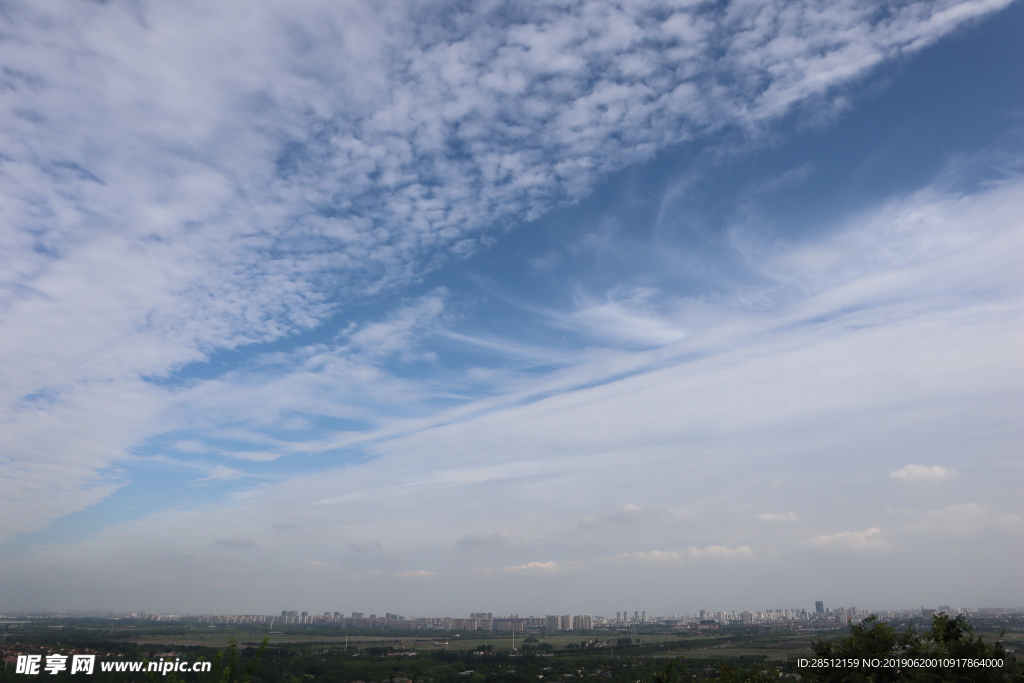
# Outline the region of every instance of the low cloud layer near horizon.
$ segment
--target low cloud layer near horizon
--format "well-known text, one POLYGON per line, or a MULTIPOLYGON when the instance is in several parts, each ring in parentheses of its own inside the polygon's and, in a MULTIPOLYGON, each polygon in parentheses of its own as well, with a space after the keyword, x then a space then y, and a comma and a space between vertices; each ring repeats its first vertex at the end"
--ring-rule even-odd
POLYGON ((172 611, 551 612, 807 606, 815 599, 862 606, 1019 604, 1024 524, 1022 293, 1024 174, 1019 73, 1024 51, 1009 38, 1024 21, 1019 5, 989 1, 908 2, 886 7, 853 1, 834 3, 539 2, 522 4, 312 3, 286 11, 270 3, 12 3, 3 16, 0 193, 0 609, 129 609, 172 611))

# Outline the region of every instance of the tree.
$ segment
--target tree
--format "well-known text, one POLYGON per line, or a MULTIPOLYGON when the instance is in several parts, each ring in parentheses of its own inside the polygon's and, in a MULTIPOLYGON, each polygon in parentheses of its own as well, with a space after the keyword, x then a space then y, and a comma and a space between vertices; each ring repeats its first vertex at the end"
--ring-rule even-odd
POLYGON ((262 657, 269 644, 269 638, 265 637, 253 655, 248 662, 243 675, 239 678, 238 645, 236 640, 232 637, 227 648, 216 655, 209 680, 212 683, 250 683, 262 657))
POLYGON ((816 669, 804 668, 800 672, 806 679, 831 683, 884 683, 901 681, 982 683, 1012 681, 1024 681, 1024 671, 1016 658, 1008 657, 1001 640, 993 644, 985 643, 980 636, 976 638, 965 616, 952 617, 941 612, 933 618, 931 629, 921 634, 912 628, 899 630, 873 616, 852 627, 848 637, 832 641, 817 640, 813 645, 814 656, 820 660, 857 662, 857 665, 816 669), (965 661, 1002 660, 1002 667, 928 666, 885 666, 895 660, 949 660, 965 661), (879 662, 878 666, 864 665, 865 660, 879 662))
MULTIPOLYGON (((211 672, 200 678, 205 683, 252 683, 256 669, 269 644, 269 638, 265 637, 259 647, 254 651, 247 664, 243 676, 239 679, 238 672, 239 665, 238 658, 239 653, 237 641, 232 637, 224 651, 219 652, 215 657, 211 672)), ((171 671, 168 676, 148 671, 145 675, 154 683, 185 683, 175 672, 171 671)), ((196 661, 204 661, 205 658, 201 657, 196 661)))

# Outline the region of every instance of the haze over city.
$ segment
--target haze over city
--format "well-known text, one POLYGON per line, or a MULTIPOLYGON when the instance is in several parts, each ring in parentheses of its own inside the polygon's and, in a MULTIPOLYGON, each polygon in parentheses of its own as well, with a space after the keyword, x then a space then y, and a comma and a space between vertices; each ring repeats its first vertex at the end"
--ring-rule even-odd
POLYGON ((785 2, 526 2, 88 3, 58 0, 4 5, 0 81, 0 612, 90 610, 191 614, 271 614, 297 609, 437 614, 610 615, 627 607, 661 615, 846 605, 887 609, 1024 606, 1024 210, 1024 4, 996 0, 785 2))

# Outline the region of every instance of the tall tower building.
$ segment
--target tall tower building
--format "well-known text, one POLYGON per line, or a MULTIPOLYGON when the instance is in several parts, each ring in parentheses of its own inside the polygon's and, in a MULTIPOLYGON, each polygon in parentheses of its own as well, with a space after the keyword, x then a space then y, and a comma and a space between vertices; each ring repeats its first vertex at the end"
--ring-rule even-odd
POLYGON ((815 604, 815 612, 819 614, 824 614, 824 606, 823 601, 816 601, 815 604))

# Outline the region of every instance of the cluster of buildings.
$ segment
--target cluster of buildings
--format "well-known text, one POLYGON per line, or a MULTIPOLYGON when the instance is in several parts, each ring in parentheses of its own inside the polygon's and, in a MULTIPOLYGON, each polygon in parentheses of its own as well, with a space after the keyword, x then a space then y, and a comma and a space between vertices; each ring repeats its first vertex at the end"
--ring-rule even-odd
POLYGON ((547 615, 544 620, 544 629, 552 631, 564 631, 579 630, 586 631, 593 630, 594 626, 594 619, 592 615, 547 615))
MULTIPOLYGON (((518 632, 543 629, 552 631, 593 630, 595 623, 593 615, 548 615, 543 617, 531 616, 525 617, 515 614, 507 616, 495 616, 490 612, 473 612, 468 618, 448 617, 422 617, 407 619, 402 615, 387 613, 383 616, 354 612, 349 615, 337 612, 325 612, 321 615, 284 610, 279 618, 273 618, 279 624, 309 624, 334 625, 350 627, 407 628, 430 628, 449 631, 491 631, 518 632)), ((265 623, 272 618, 247 614, 243 619, 253 621, 261 620, 265 623)))
MULTIPOLYGON (((735 626, 799 624, 834 625, 857 623, 868 616, 868 612, 852 607, 826 609, 819 600, 813 612, 803 609, 772 609, 761 611, 726 612, 703 609, 692 615, 648 616, 646 611, 617 611, 614 617, 594 616, 589 614, 571 615, 521 616, 517 615, 497 616, 490 612, 473 612, 467 617, 407 617, 393 613, 378 614, 329 612, 315 613, 284 610, 279 616, 265 615, 208 615, 192 616, 135 614, 131 616, 150 620, 171 620, 212 624, 265 624, 270 626, 299 625, 315 625, 357 628, 421 628, 450 631, 482 631, 521 632, 529 630, 562 631, 590 631, 596 628, 624 628, 649 624, 660 624, 674 629, 703 631, 735 626)), ((937 610, 925 610, 933 614, 937 610)), ((883 613, 892 616, 898 613, 883 613)))
POLYGON ((852 606, 827 608, 822 601, 816 601, 813 611, 800 608, 794 609, 771 609, 762 611, 722 612, 703 610, 679 625, 695 630, 714 630, 722 627, 767 625, 798 628, 806 626, 836 626, 858 624, 871 615, 886 621, 907 621, 914 620, 928 624, 936 613, 943 612, 952 616, 961 614, 982 615, 990 613, 1020 613, 1024 610, 1007 608, 991 609, 969 609, 943 605, 935 609, 884 611, 869 611, 852 606))
MULTIPOLYGON (((71 613, 65 615, 43 614, 43 617, 101 616, 116 619, 135 619, 210 624, 245 624, 262 625, 271 629, 288 625, 313 625, 358 628, 392 628, 455 631, 493 631, 518 633, 526 631, 560 632, 628 628, 644 625, 654 625, 673 630, 711 631, 729 627, 761 627, 795 629, 845 626, 858 623, 872 614, 886 621, 911 621, 926 625, 938 611, 952 615, 965 614, 974 619, 1009 618, 1018 622, 1024 615, 1023 608, 966 609, 942 605, 935 609, 888 611, 869 611, 851 607, 825 607, 823 601, 816 601, 813 611, 800 608, 772 609, 760 611, 715 611, 703 609, 694 614, 650 616, 644 611, 620 611, 609 617, 586 614, 572 615, 521 616, 517 614, 496 616, 490 612, 473 612, 467 617, 407 617, 394 613, 379 614, 327 612, 321 614, 286 610, 277 615, 242 614, 238 615, 185 615, 136 612, 123 614, 71 613)), ((0 615, 0 627, 15 628, 32 622, 11 620, 5 615, 0 615)))

